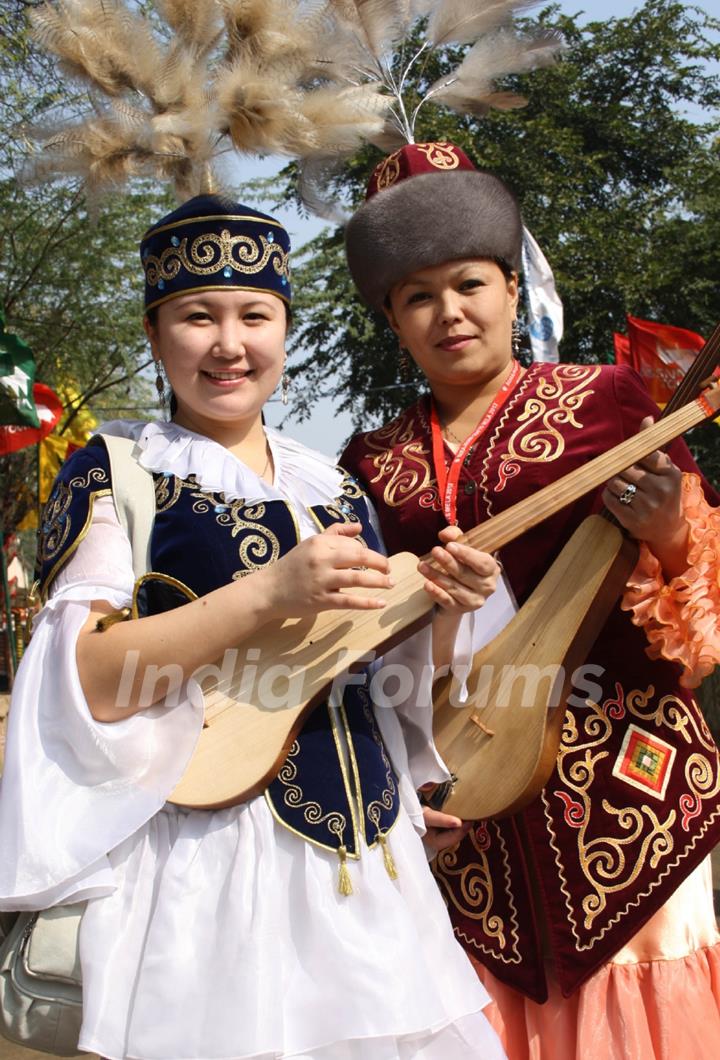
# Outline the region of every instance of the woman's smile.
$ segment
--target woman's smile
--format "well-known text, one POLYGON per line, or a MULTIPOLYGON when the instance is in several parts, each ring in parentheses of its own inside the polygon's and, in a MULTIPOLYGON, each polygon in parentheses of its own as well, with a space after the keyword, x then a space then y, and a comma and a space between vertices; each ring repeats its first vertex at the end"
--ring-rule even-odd
POLYGON ((436 344, 440 348, 449 352, 461 350, 475 340, 476 336, 466 334, 448 336, 436 344))
POLYGON ((200 374, 206 378, 210 383, 223 389, 230 388, 236 385, 241 384, 251 379, 254 374, 254 370, 250 369, 227 371, 221 371, 201 370, 200 374))

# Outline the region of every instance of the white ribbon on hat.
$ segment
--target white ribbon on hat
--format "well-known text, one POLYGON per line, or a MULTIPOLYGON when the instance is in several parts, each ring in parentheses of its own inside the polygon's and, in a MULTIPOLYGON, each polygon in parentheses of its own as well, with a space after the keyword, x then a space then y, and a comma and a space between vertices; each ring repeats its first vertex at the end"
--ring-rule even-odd
POLYGON ((563 307, 555 287, 553 272, 537 242, 527 228, 523 227, 522 262, 524 276, 529 330, 533 360, 558 363, 559 359, 558 346, 563 334, 563 307))

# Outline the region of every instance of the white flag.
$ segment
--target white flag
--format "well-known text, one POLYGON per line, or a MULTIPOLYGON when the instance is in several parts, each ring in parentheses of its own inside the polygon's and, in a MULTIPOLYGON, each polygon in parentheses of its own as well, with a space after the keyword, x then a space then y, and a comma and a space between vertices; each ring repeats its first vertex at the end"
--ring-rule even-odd
POLYGON ((522 259, 527 301, 527 309, 532 352, 534 361, 558 362, 559 357, 558 345, 563 333, 563 306, 556 291, 552 270, 538 244, 526 227, 523 231, 522 259))

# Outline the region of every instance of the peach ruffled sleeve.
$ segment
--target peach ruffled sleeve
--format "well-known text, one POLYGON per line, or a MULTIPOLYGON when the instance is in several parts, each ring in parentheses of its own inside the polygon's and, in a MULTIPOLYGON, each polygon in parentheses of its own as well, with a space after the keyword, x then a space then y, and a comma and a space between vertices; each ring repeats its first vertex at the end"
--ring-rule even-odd
POLYGON ((699 477, 693 473, 684 473, 682 484, 683 511, 689 526, 688 569, 666 583, 660 563, 645 543, 641 543, 639 560, 630 578, 621 603, 622 609, 631 612, 633 624, 644 628, 649 644, 647 652, 651 658, 664 658, 682 665, 684 671, 679 681, 684 687, 695 688, 720 660, 720 508, 713 508, 705 499, 699 477))

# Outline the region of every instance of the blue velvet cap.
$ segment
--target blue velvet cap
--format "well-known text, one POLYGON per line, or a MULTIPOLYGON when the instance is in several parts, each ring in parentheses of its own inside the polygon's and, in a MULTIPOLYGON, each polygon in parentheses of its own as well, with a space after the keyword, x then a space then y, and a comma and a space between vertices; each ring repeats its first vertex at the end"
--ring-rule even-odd
POLYGON ((276 295, 290 305, 291 297, 289 254, 290 244, 288 233, 278 221, 250 207, 236 203, 226 203, 214 196, 195 196, 153 225, 143 236, 140 249, 145 278, 145 310, 193 290, 238 289, 268 292, 276 295))

